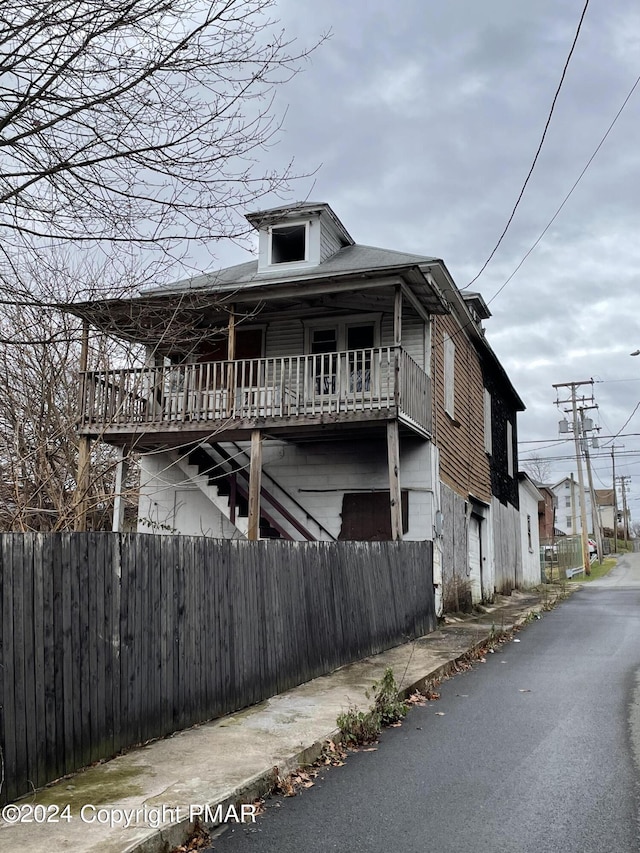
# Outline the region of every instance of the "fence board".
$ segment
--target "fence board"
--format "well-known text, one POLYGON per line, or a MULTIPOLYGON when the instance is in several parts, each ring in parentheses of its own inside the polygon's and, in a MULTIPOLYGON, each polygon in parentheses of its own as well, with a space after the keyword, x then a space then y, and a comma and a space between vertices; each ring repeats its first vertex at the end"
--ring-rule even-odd
POLYGON ((360 657, 372 654, 435 628, 431 543, 403 542, 253 542, 115 533, 0 534, 0 742, 4 752, 6 783, 0 794, 5 802, 62 775, 145 740, 245 707, 360 657))

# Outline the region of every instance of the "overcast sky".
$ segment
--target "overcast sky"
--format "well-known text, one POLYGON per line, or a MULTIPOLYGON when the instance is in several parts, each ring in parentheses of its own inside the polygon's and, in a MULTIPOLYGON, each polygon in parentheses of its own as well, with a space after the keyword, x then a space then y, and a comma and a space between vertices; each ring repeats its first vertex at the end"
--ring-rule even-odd
MULTIPOLYGON (((277 166, 293 155, 300 171, 318 169, 313 181, 300 182, 296 197, 329 202, 357 242, 443 258, 459 287, 465 287, 479 271, 500 236, 532 162, 586 0, 339 0, 279 0, 276 11, 287 33, 308 45, 329 29, 332 37, 318 48, 300 74, 278 93, 277 105, 288 109, 279 145, 264 155, 265 167, 277 166)), ((594 152, 640 74, 640 8, 634 0, 591 0, 540 158, 514 220, 494 259, 471 288, 482 293, 494 315, 486 322, 487 336, 528 409, 519 419, 520 465, 538 446, 540 456, 571 454, 572 443, 547 447, 558 438, 554 383, 595 378, 596 420, 606 437, 619 432, 640 400, 640 359, 628 355, 640 346, 640 198, 640 84, 555 222, 503 291, 498 292, 549 223, 594 152)), ((617 439, 617 473, 631 475, 631 515, 640 520, 640 436, 640 408, 617 439)), ((612 470, 608 437, 594 466, 596 488, 610 487, 612 470)), ((576 470, 569 459, 552 466, 552 480, 576 470)), ((223 265, 246 259, 237 249, 220 257, 223 265)))

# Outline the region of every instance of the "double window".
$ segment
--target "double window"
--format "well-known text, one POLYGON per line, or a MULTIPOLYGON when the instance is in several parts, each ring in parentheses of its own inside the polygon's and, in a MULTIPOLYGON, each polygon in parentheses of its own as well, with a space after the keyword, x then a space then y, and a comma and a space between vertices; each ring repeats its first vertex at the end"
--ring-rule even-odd
POLYGON ((347 389, 350 393, 369 392, 371 388, 372 376, 372 352, 379 334, 377 322, 349 323, 341 321, 335 323, 318 325, 308 329, 308 350, 313 357, 311 361, 315 394, 337 394, 338 387, 347 389), (337 355, 346 350, 344 357, 337 355))

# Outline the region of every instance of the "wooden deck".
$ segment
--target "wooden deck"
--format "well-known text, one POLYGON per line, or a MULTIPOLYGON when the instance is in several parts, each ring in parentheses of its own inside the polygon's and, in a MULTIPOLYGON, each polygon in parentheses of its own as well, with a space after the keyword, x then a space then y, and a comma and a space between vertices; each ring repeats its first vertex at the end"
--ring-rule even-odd
POLYGON ((79 432, 116 442, 126 435, 153 435, 158 439, 163 435, 216 429, 236 432, 258 428, 289 432, 298 428, 371 422, 397 419, 419 434, 430 436, 432 423, 431 378, 399 347, 383 347, 321 354, 160 366, 103 371, 83 371, 81 377, 79 432))

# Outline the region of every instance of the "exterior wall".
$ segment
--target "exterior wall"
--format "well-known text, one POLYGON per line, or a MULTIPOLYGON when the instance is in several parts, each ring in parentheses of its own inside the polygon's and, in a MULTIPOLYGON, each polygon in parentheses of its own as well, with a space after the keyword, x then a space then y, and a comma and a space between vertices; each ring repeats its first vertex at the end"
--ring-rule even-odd
POLYGON ((336 253, 341 247, 340 241, 334 232, 328 227, 326 223, 322 223, 320 231, 320 261, 322 262, 336 253))
MULTIPOLYGON (((263 447, 263 469, 336 539, 340 533, 343 495, 350 492, 389 491, 386 439, 362 441, 337 441, 296 445, 278 441, 265 440, 263 447)), ((142 455, 138 531, 229 538, 236 538, 242 535, 217 509, 206 496, 171 459, 167 453, 142 455)), ((402 438, 400 444, 400 487, 408 492, 409 502, 408 530, 402 538, 417 541, 433 539, 434 513, 431 466, 431 445, 423 439, 402 438)), ((249 444, 239 444, 248 451, 249 444)))
POLYGON ((510 594, 518 585, 519 568, 522 560, 520 520, 520 513, 514 506, 502 504, 497 498, 493 498, 491 505, 492 510, 495 587, 496 592, 503 594, 510 594))
MULTIPOLYGON (((263 449, 263 468, 285 490, 307 509, 310 515, 337 537, 340 532, 343 494, 350 492, 365 492, 371 490, 389 491, 389 481, 386 439, 362 441, 337 441, 296 445, 282 442, 265 442, 263 449)), ((430 443, 419 439, 402 438, 400 442, 400 487, 409 492, 409 528, 402 538, 408 540, 433 540, 433 500, 430 443)))
POLYGON ((517 575, 518 587, 526 589, 538 585, 541 581, 540 546, 538 524, 538 495, 529 486, 526 482, 521 482, 519 487, 520 497, 520 512, 522 557, 520 565, 520 570, 517 575))
POLYGON ((140 462, 140 490, 137 532, 167 535, 177 534, 221 538, 240 538, 239 531, 226 519, 197 486, 190 482, 188 476, 174 463, 168 453, 141 455, 140 462))
POLYGON ((443 517, 442 556, 442 605, 445 612, 467 611, 472 605, 468 552, 467 503, 463 498, 445 484, 441 484, 441 502, 443 517))
POLYGON ((555 517, 555 495, 547 486, 538 486, 539 490, 543 498, 538 507, 538 521, 539 537, 541 544, 551 544, 554 537, 555 517))
POLYGON ((491 501, 491 484, 489 462, 484 449, 484 396, 482 371, 477 353, 454 319, 448 315, 439 315, 434 318, 433 360, 434 426, 435 439, 440 451, 440 476, 441 482, 465 499, 470 494, 487 503, 491 501), (455 346, 454 421, 445 412, 444 393, 444 352, 443 341, 445 333, 454 339, 455 346))
POLYGON ((517 442, 517 412, 506 396, 500 382, 496 378, 489 366, 485 365, 483 372, 484 385, 491 396, 491 447, 490 462, 492 495, 504 504, 512 504, 517 510, 519 503, 517 442), (508 424, 511 424, 511 448, 507 448, 508 436, 508 424), (509 450, 513 461, 511 473, 509 471, 509 450))
MULTIPOLYGON (((302 320, 287 320, 271 322, 267 325, 265 345, 265 357, 299 355, 305 353, 305 327, 302 320)), ((425 364, 425 323, 415 315, 403 316, 402 346, 409 355, 426 372, 429 366, 425 364)), ((380 321, 380 346, 394 346, 393 330, 393 317, 389 314, 383 314, 380 321)), ((333 317, 327 322, 337 324, 347 322, 353 322, 358 316, 353 314, 333 317)), ((366 305, 366 299, 363 303, 363 309, 366 305)))

